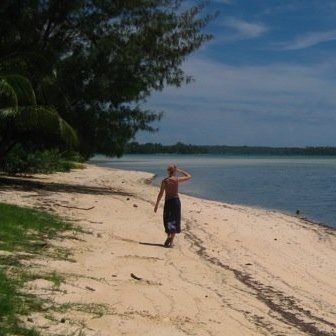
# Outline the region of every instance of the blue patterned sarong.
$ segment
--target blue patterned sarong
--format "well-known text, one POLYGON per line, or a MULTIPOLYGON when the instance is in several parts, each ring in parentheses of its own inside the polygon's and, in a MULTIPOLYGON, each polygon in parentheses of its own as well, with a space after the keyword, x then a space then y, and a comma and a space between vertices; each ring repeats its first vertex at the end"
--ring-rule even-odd
POLYGON ((180 233, 181 231, 181 203, 179 198, 173 198, 171 199, 165 200, 164 207, 163 216, 163 220, 166 234, 167 233, 180 233))

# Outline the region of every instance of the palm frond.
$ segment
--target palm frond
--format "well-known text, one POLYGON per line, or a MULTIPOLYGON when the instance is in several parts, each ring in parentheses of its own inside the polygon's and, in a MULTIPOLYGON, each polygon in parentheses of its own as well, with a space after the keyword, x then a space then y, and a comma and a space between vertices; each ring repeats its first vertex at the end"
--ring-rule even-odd
MULTIPOLYGON (((2 84, 3 82, 3 87, 7 86, 7 96, 9 92, 9 87, 11 87, 11 92, 16 94, 16 106, 25 106, 36 105, 36 99, 34 90, 30 81, 25 77, 20 75, 14 74, 1 74, 0 77, 2 84)), ((6 94, 6 91, 3 92, 6 94)))
POLYGON ((12 115, 18 111, 18 98, 16 93, 13 87, 4 79, 0 77, 0 117, 5 117, 9 115, 12 115))
POLYGON ((77 135, 74 129, 63 119, 60 116, 56 110, 50 107, 38 106, 27 106, 25 107, 19 107, 19 112, 14 118, 14 125, 18 132, 38 132, 45 136, 51 136, 49 135, 57 136, 67 144, 71 146, 75 146, 78 144, 78 140, 77 135))
POLYGON ((63 119, 61 118, 59 118, 59 122, 60 136, 63 141, 68 144, 72 147, 76 147, 78 144, 78 139, 76 131, 63 119))

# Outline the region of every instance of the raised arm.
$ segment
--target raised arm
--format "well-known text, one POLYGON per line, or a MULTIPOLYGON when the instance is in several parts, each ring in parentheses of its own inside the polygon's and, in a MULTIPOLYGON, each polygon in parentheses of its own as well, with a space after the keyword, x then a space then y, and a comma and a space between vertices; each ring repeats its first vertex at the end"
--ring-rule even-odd
POLYGON ((176 167, 176 171, 183 175, 184 176, 178 177, 178 181, 180 182, 184 182, 190 180, 192 178, 191 174, 181 169, 177 168, 176 167))
POLYGON ((162 197, 164 193, 165 188, 164 187, 164 182, 162 181, 159 193, 157 197, 157 200, 154 208, 154 212, 157 212, 158 207, 162 197))

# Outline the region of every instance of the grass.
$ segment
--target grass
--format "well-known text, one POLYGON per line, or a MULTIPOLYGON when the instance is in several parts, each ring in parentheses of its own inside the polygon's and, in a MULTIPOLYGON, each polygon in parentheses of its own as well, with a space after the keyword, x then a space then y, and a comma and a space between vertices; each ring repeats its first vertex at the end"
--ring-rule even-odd
POLYGON ((53 239, 59 232, 71 229, 72 225, 57 217, 44 212, 25 208, 21 208, 13 205, 0 204, 0 221, 1 225, 0 230, 0 250, 12 252, 22 252, 35 253, 40 252, 41 248, 47 244, 46 239, 53 239))
POLYGON ((21 322, 18 316, 20 315, 24 315, 33 310, 41 309, 41 304, 38 304, 38 299, 30 295, 26 295, 20 292, 20 282, 9 277, 2 268, 0 271, 0 336, 11 335, 18 335, 37 336, 40 334, 33 328, 26 328, 21 322))
POLYGON ((55 290, 59 289, 60 285, 64 281, 63 277, 55 272, 47 274, 40 273, 36 274, 23 264, 23 259, 31 259, 38 255, 48 254, 48 249, 51 247, 48 241, 54 238, 63 231, 73 229, 72 225, 57 217, 43 212, 0 203, 0 253, 0 286, 0 336, 14 335, 23 336, 35 336, 40 335, 38 331, 33 328, 26 327, 22 322, 22 316, 27 315, 35 311, 42 311, 46 309, 44 300, 33 295, 24 293, 22 289, 26 282, 36 279, 45 279, 51 281, 55 290))
POLYGON ((76 303, 66 303, 59 306, 58 310, 62 312, 66 312, 70 310, 73 310, 83 312, 90 314, 95 315, 95 317, 101 317, 112 313, 111 308, 106 304, 100 304, 92 303, 88 304, 76 303))

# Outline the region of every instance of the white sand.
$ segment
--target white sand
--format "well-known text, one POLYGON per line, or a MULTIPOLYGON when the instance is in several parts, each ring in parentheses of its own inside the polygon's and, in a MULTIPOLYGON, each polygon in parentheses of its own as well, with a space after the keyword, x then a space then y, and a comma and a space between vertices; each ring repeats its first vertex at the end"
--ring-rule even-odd
POLYGON ((57 261, 45 258, 35 260, 31 267, 37 272, 60 272, 66 279, 57 292, 44 280, 35 281, 27 286, 30 291, 50 298, 57 303, 71 303, 69 312, 52 312, 53 320, 37 313, 30 318, 33 324, 45 335, 149 335, 158 336, 189 335, 209 336, 226 335, 336 335, 336 232, 280 213, 208 201, 181 195, 183 218, 183 232, 178 236, 173 250, 161 247, 165 237, 162 222, 162 206, 156 215, 153 211, 158 189, 145 182, 153 178, 150 174, 100 168, 88 164, 88 169, 34 177, 27 188, 0 188, 0 201, 50 210, 72 219, 89 233, 68 233, 53 244, 72 249, 72 261, 57 261), (135 280, 130 274, 142 279, 135 280))

